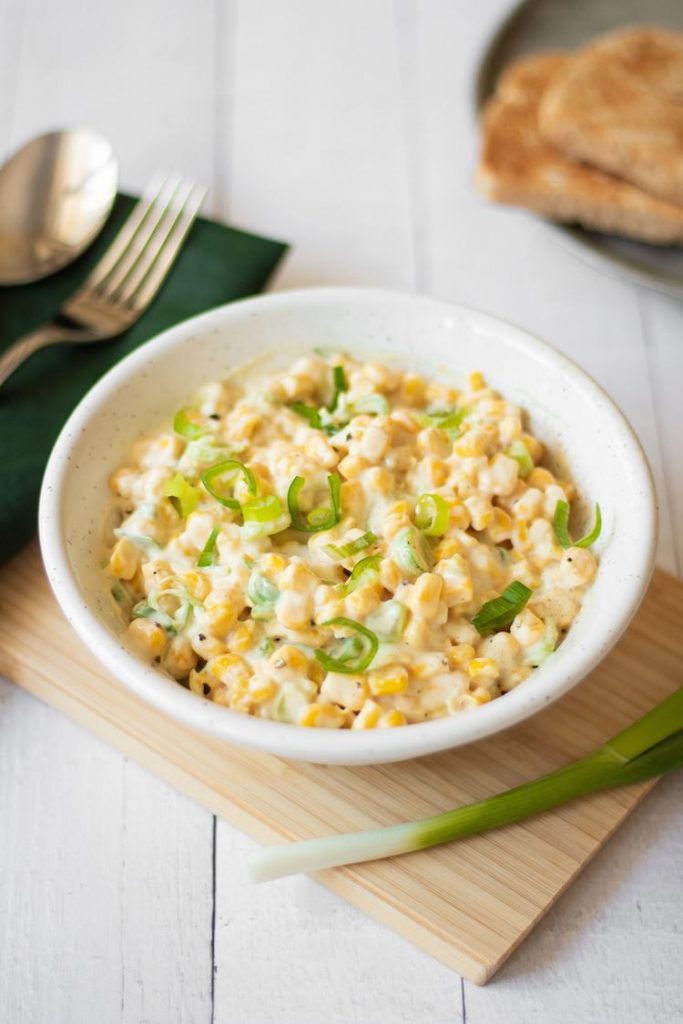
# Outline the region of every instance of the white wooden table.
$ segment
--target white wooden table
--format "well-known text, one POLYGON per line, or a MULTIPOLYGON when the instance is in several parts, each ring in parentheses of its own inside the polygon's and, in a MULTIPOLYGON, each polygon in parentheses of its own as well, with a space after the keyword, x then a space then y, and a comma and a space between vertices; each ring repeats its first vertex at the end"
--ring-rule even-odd
MULTIPOLYGON (((683 425, 683 306, 593 271, 560 247, 543 226, 528 216, 487 207, 469 185, 477 146, 469 92, 477 54, 509 0, 140 0, 108 4, 78 0, 0 0, 0 156, 46 127, 87 124, 109 135, 121 160, 124 185, 139 190, 155 167, 179 168, 211 185, 210 210, 240 226, 290 240, 294 248, 273 287, 357 282, 417 290, 484 309, 525 326, 569 353, 604 385, 630 417, 651 458, 661 501, 660 565, 674 571, 683 569, 683 478, 679 448, 683 425)), ((664 781, 486 990, 478 990, 305 878, 252 889, 244 876, 244 858, 252 843, 12 685, 0 680, 0 1020, 5 1024, 342 1024, 566 1024, 674 1023, 683 1020, 683 777, 664 781)))

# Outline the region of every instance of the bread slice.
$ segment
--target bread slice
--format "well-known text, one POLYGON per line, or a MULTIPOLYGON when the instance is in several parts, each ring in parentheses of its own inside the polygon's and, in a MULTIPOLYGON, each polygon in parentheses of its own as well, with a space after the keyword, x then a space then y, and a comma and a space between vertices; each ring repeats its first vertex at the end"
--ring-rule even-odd
POLYGON ((539 125, 543 136, 568 155, 587 162, 629 181, 655 196, 683 206, 683 33, 652 27, 631 27, 599 38, 571 56, 549 84, 539 108, 539 125))
POLYGON ((632 185, 610 175, 566 157, 541 136, 537 122, 539 102, 548 84, 566 65, 567 55, 554 52, 530 56, 514 63, 501 76, 495 95, 487 106, 483 121, 483 148, 475 180, 480 191, 488 198, 501 203, 522 206, 561 222, 577 222, 587 228, 659 244, 683 244, 683 209, 655 198, 632 185))

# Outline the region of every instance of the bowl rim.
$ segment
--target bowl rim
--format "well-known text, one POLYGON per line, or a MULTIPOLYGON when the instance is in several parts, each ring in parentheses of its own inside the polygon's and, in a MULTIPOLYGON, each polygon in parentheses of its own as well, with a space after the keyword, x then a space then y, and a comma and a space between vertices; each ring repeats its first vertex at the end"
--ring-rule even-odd
POLYGON ((475 742, 517 724, 566 694, 599 663, 625 630, 645 594, 653 568, 657 531, 656 502, 650 469, 641 446, 627 420, 606 392, 569 358, 529 332, 502 319, 461 305, 398 290, 343 286, 282 291, 228 303, 176 324, 133 351, 108 371, 83 397, 58 435, 44 475, 39 504, 39 534, 43 560, 52 590, 72 627, 101 664, 156 709, 193 728, 230 743, 297 760, 331 764, 366 764, 400 761, 475 742), (62 512, 72 445, 87 429, 98 408, 145 365, 149 357, 173 349, 186 338, 251 316, 265 306, 273 310, 304 306, 334 304, 341 301, 404 304, 449 316, 459 315, 502 338, 506 343, 563 374, 594 404, 598 403, 624 446, 633 474, 637 478, 643 543, 634 552, 628 574, 629 582, 613 596, 613 627, 596 641, 574 652, 571 667, 559 661, 546 666, 532 687, 521 687, 469 713, 411 725, 407 728, 365 731, 310 729, 244 715, 202 699, 136 657, 111 633, 85 601, 69 561, 62 512))

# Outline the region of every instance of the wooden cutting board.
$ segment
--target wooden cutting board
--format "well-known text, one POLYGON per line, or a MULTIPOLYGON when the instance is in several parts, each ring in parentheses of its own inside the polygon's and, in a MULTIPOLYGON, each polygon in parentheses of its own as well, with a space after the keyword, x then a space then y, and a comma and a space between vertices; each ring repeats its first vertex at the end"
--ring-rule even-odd
MULTIPOLYGON (((215 813, 265 843, 373 827, 424 816, 506 789, 583 755, 669 694, 683 681, 683 584, 658 571, 633 625, 601 667, 559 703, 514 730, 467 748, 401 764, 359 768, 338 768, 301 764, 234 748, 191 731, 148 707, 103 670, 72 632, 51 595, 35 546, 0 571, 0 672, 77 721, 215 813)), ((648 791, 653 782, 585 798, 521 824, 447 846, 356 867, 323 871, 317 876, 321 882, 477 984, 488 980, 648 791)))

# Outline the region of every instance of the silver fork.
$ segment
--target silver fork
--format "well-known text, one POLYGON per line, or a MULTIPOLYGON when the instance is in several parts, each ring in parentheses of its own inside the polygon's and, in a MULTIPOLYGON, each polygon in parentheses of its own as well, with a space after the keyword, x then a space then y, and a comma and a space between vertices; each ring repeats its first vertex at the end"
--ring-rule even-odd
POLYGON ((79 290, 64 303, 52 321, 43 324, 20 339, 0 356, 0 385, 33 353, 49 345, 64 342, 80 344, 108 340, 120 334, 137 321, 153 300, 169 271, 201 206, 206 190, 192 181, 176 177, 157 176, 152 181, 108 249, 79 290))

